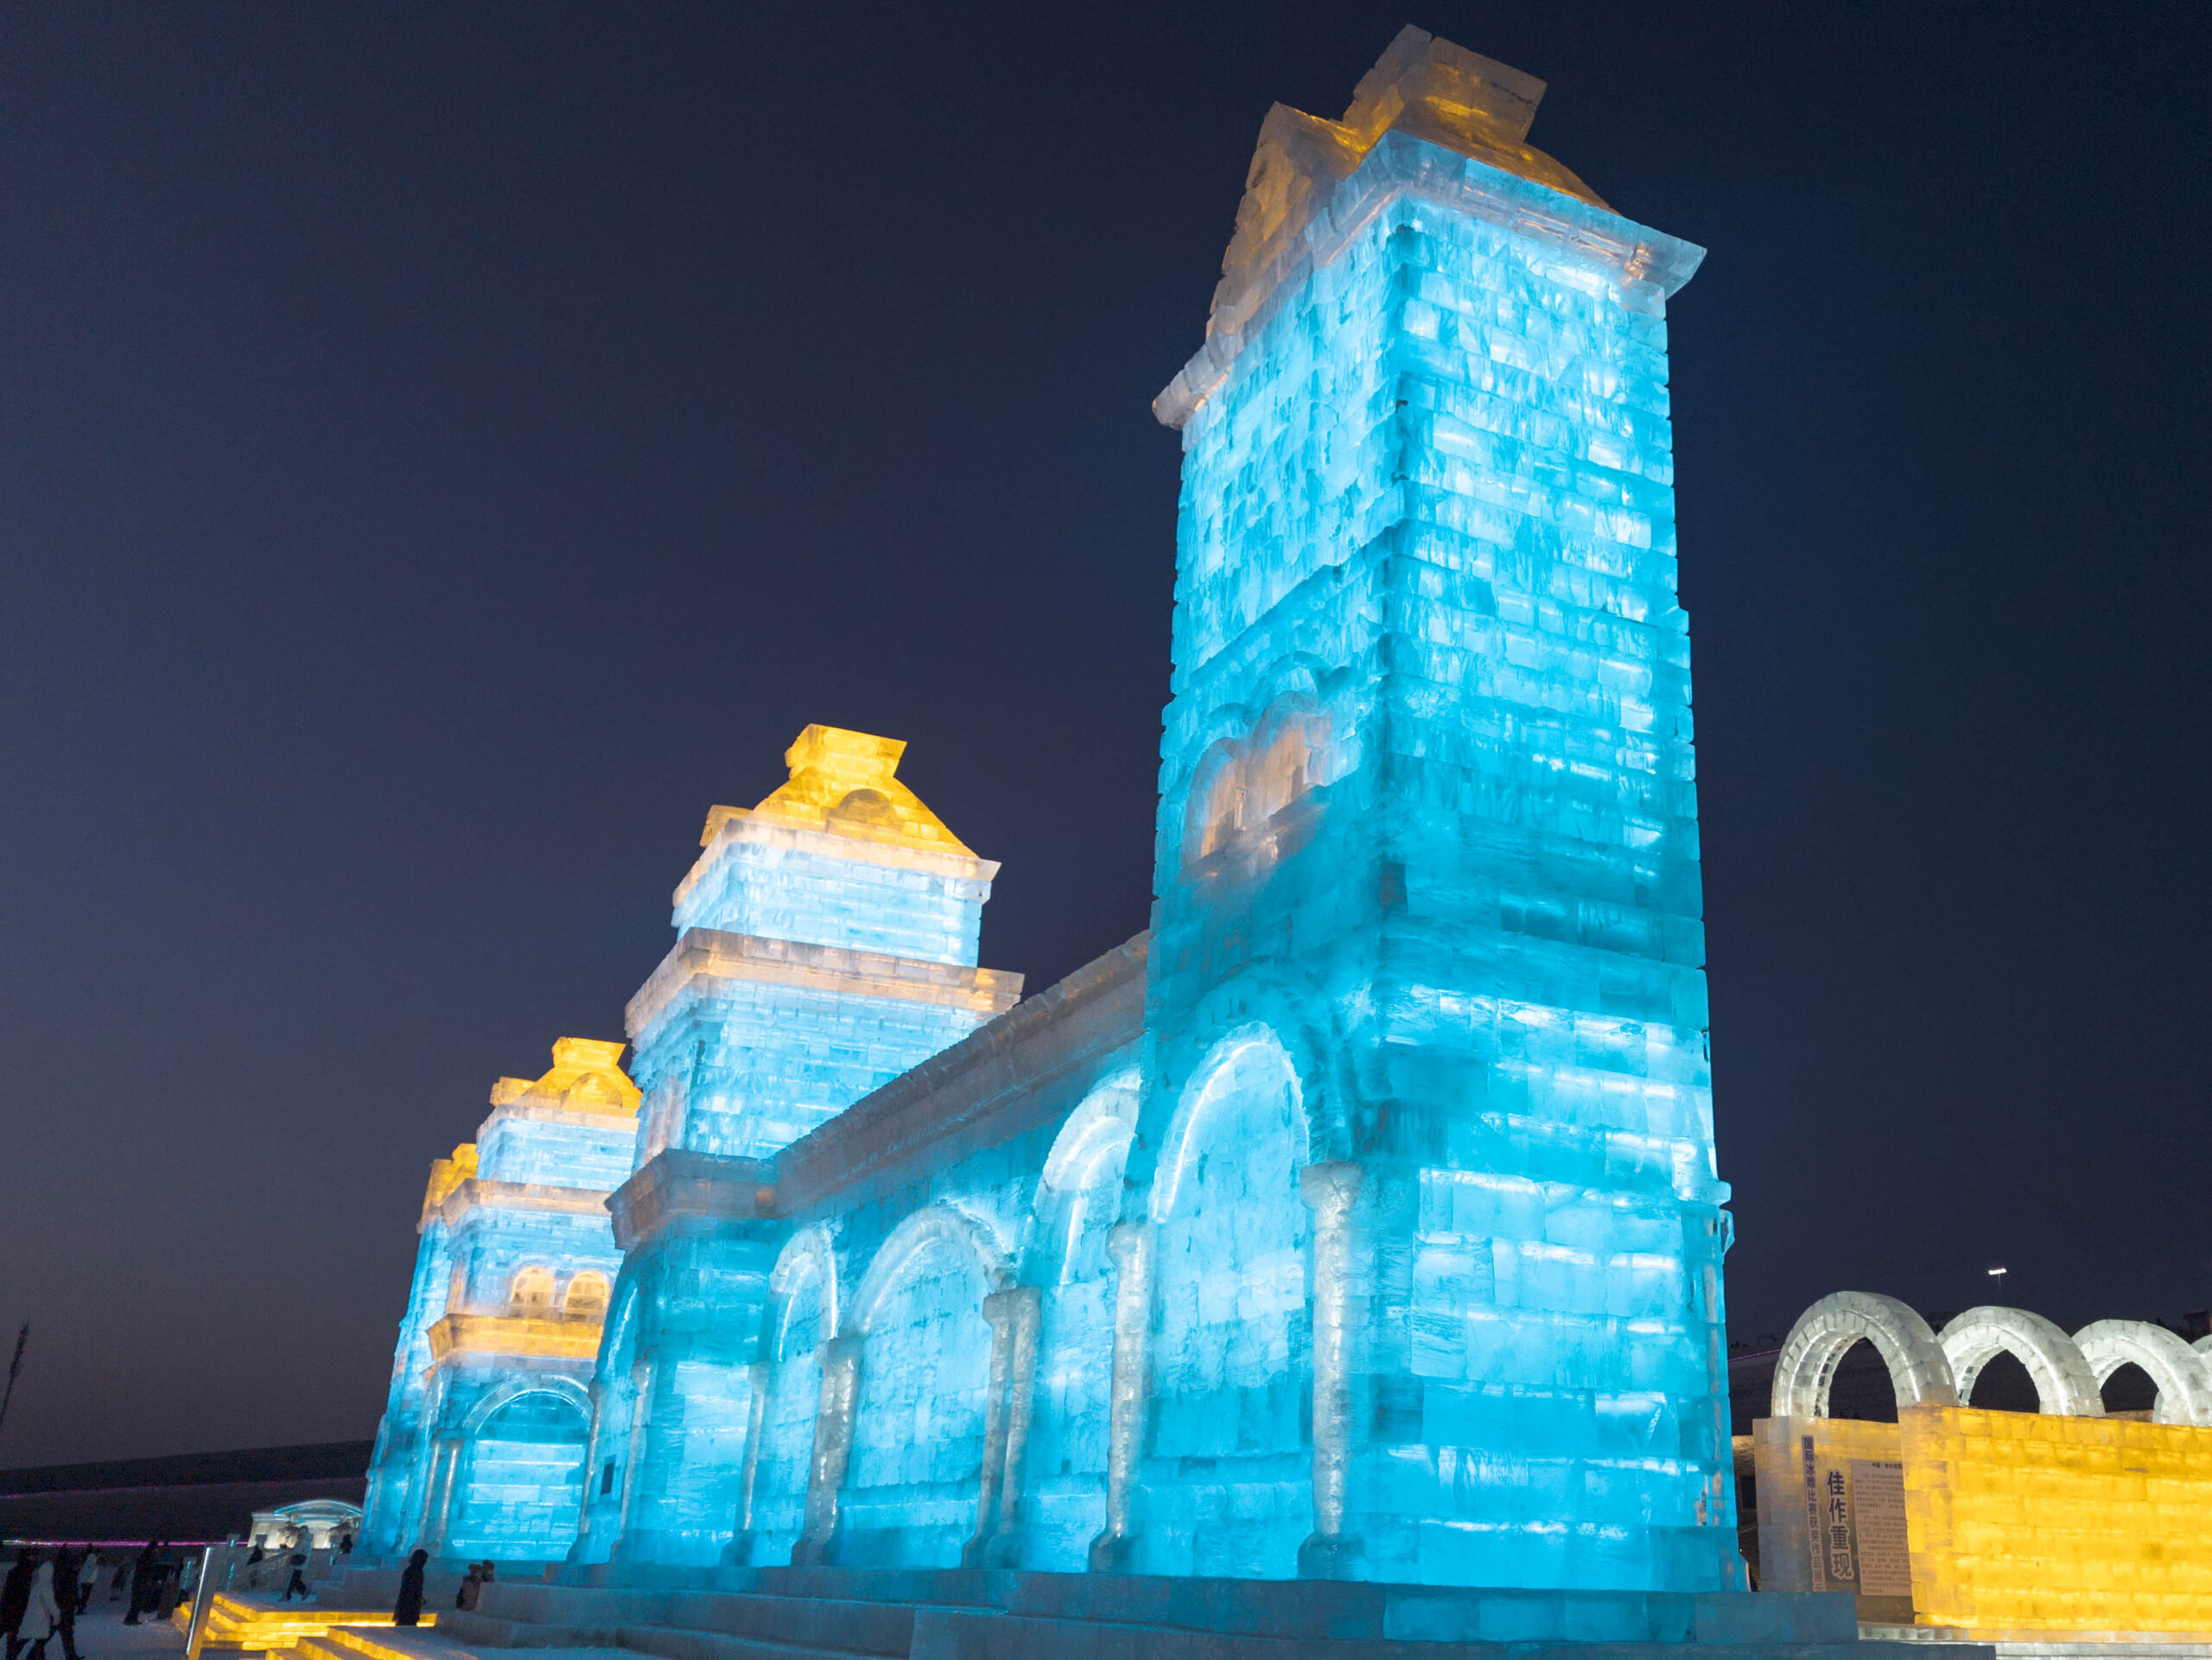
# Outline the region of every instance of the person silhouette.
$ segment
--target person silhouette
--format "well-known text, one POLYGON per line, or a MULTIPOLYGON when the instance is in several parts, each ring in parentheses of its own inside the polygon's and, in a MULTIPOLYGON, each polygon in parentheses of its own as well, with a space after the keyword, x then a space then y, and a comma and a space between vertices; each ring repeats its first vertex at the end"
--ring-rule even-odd
POLYGON ((424 1595, 424 1574, 429 1552, 417 1547, 411 1554, 408 1564, 403 1571, 394 1608, 394 1625, 419 1625, 424 1595))

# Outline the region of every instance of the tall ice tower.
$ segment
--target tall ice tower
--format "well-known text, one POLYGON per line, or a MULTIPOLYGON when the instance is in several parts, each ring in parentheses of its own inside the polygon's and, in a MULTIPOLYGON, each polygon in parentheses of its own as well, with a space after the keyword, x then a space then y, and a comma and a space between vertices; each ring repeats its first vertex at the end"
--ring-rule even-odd
POLYGON ((1155 404, 1185 446, 1148 995, 1148 1107, 1128 1170, 1147 1210, 1119 1228, 1116 1460, 1095 1565, 1142 1572, 1323 1575, 1497 1586, 1721 1589, 1737 1581, 1720 1275, 1730 1226, 1713 1148, 1687 620, 1678 603, 1664 313, 1701 251, 1625 219, 1526 138, 1542 83, 1408 28, 1332 122, 1277 105, 1264 123, 1203 347, 1155 404))

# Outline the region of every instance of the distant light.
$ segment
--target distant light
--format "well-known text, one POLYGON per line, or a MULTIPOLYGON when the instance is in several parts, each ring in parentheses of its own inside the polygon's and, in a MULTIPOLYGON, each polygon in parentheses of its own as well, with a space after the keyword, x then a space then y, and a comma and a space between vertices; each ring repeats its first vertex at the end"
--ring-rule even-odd
POLYGON ((1986 1272, 1989 1276, 1995 1277, 2001 1277, 2008 1272, 2007 1269, 2000 1266, 1988 1269, 1986 1272))

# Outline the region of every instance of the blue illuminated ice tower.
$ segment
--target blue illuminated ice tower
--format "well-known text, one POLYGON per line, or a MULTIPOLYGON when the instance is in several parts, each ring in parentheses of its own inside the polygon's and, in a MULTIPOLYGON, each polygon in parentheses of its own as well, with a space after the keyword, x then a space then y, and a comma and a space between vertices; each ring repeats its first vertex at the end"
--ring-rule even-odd
POLYGON ((937 1053, 1017 1000, 1021 977, 976 967, 981 918, 998 866, 967 849, 896 776, 902 741, 814 724, 785 754, 790 777, 752 810, 717 805, 705 822, 702 853, 674 894, 675 945, 628 1005, 635 1079, 644 1092, 633 1174, 607 1201, 624 1257, 594 1378, 594 1426, 575 1560, 713 1563, 730 1555, 747 1439, 756 1432, 758 1343, 768 1274, 788 1226, 772 1218, 772 1155, 864 1096, 937 1053))
POLYGON ((1719 1270, 1729 1233, 1712 1136, 1687 621, 1677 598, 1664 308, 1701 252, 1615 214, 1572 173, 1523 143, 1542 84, 1410 28, 1364 80, 1341 123, 1276 106, 1265 121, 1203 347, 1155 406, 1185 439, 1171 699, 1166 716, 1147 1017, 1148 1104, 1128 1172, 1147 1207, 1116 1235, 1123 1327, 1151 1320, 1149 1375, 1115 1380, 1123 1478, 1092 1562, 1161 1574, 1322 1575, 1521 1587, 1724 1588, 1737 1580, 1719 1270))

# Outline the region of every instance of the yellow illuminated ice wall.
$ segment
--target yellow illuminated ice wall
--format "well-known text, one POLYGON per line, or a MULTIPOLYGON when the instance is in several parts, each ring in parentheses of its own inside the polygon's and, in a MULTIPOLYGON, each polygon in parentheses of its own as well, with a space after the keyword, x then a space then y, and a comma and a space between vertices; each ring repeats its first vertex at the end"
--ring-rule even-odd
POLYGON ((621 1264, 604 1200, 631 1167, 639 1092, 618 1064, 623 1045, 565 1037, 554 1045, 552 1067, 537 1079, 500 1078, 475 1142, 433 1163, 419 1224, 421 1244, 371 1474, 362 1545, 365 1555, 393 1555, 419 1542, 441 1555, 524 1561, 562 1559, 572 1543, 582 1499, 583 1447, 590 1422, 588 1387, 613 1281, 621 1264))
POLYGON ((2212 1389, 2205 1356, 2165 1329, 2135 1321, 2102 1320, 2070 1335, 2024 1310, 1971 1309, 1936 1334, 1913 1311, 1891 1299, 1848 1292, 1824 1300, 1799 1321, 1777 1364, 1772 1415, 1755 1426, 1763 1589, 1856 1591, 1863 1619, 1955 1630, 1988 1641, 2126 1635, 2212 1637, 2212 1389), (1833 1420, 1826 1415, 1827 1383, 1844 1352, 1859 1339, 1873 1342, 1889 1364, 1900 1408, 1896 1424, 1833 1420), (2020 1358, 2037 1384, 2043 1411, 2026 1413, 1978 1409, 1959 1402, 1987 1359, 2001 1351, 2020 1358), (2123 1363, 2143 1366, 2160 1390, 2151 1422, 2104 1415, 2098 1386, 2123 1363))

